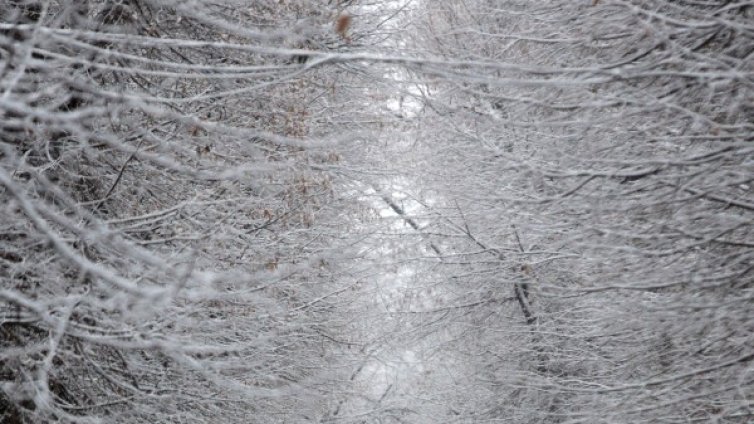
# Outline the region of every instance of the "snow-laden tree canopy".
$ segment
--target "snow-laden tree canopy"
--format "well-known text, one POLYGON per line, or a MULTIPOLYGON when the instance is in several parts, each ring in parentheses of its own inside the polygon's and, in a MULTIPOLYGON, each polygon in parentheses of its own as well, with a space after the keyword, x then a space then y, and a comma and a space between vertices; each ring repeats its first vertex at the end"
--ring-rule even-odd
POLYGON ((219 0, 0 0, 0 422, 17 423, 243 423, 454 423, 500 422, 521 423, 750 422, 754 411, 754 4, 749 1, 515 0, 219 0))

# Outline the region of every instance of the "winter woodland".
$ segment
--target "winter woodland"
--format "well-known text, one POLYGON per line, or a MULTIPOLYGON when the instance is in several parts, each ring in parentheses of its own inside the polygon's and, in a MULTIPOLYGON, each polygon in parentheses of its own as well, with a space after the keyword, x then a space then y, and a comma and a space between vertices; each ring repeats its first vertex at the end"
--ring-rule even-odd
POLYGON ((0 0, 0 423, 746 423, 754 421, 754 1, 741 0, 0 0))

